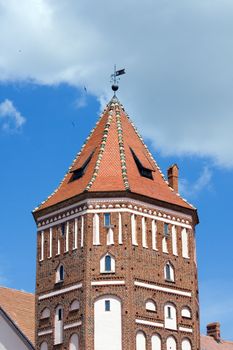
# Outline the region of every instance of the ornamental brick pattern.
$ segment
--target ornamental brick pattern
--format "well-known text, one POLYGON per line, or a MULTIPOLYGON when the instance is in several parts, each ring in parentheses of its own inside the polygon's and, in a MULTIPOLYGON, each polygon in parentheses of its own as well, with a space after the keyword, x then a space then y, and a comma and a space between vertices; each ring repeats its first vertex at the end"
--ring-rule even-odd
POLYGON ((159 334, 162 341, 162 350, 166 350, 166 340, 170 335, 176 339, 177 349, 182 349, 182 339, 189 339, 194 350, 200 349, 198 288, 195 246, 195 226, 198 222, 196 209, 177 194, 164 179, 158 167, 117 99, 112 99, 81 152, 75 160, 70 170, 79 169, 94 150, 93 155, 82 177, 72 182, 72 173, 68 172, 60 186, 45 202, 33 212, 38 227, 37 246, 36 313, 36 349, 40 349, 41 344, 46 341, 49 349, 69 349, 70 336, 75 333, 79 335, 79 349, 94 350, 94 303, 100 296, 109 295, 117 296, 121 300, 122 310, 122 350, 136 350, 136 331, 143 331, 146 337, 146 350, 152 350, 151 339, 152 335, 159 334), (54 327, 55 311, 58 305, 62 305, 64 337, 61 345, 54 345, 54 327), (177 317, 177 329, 173 330, 165 328, 164 306, 167 302, 175 306, 177 317), (115 272, 100 273, 100 260, 107 252, 115 259, 115 272), (131 147, 144 167, 152 171, 153 179, 149 179, 140 175, 132 155, 131 147), (111 216, 111 228, 113 232, 113 244, 107 245, 108 228, 104 226, 104 216, 108 212, 111 216), (99 245, 93 245, 93 234, 96 234, 93 225, 93 217, 96 213, 99 217, 99 245), (187 229, 189 258, 183 258, 182 237, 182 229, 187 229), (169 261, 174 270, 174 281, 165 280, 164 267, 169 261), (135 215, 136 225, 137 245, 132 245, 132 228, 131 215, 135 215), (61 263, 64 267, 64 280, 56 284, 56 273, 61 263), (143 247, 142 232, 142 217, 146 220, 146 234, 147 248, 143 247), (172 225, 176 228, 177 255, 173 255, 172 225), (163 252, 164 224, 168 224, 167 252, 163 252), (154 300, 157 309, 153 312, 146 310, 145 304, 148 299, 154 300), (156 251, 153 245, 152 221, 156 222, 156 251), (191 312, 191 318, 182 317, 181 311, 186 306, 191 312), (80 306, 78 310, 71 310, 71 303, 78 299, 80 306), (50 317, 41 318, 44 308, 50 309, 50 317), (74 243, 75 229, 75 219, 77 226, 77 248, 74 243), (64 251, 67 244, 66 225, 68 221, 68 251, 64 251), (60 252, 58 252, 58 240, 60 244, 60 252), (50 241, 52 229, 52 242, 50 241))

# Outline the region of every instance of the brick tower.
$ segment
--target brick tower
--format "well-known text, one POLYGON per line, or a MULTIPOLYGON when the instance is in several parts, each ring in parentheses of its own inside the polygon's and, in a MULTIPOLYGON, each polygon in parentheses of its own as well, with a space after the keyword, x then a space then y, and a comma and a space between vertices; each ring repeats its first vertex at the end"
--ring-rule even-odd
POLYGON ((178 194, 178 168, 175 164, 168 169, 168 182, 164 177, 159 168, 118 99, 114 96, 107 106, 58 188, 33 212, 38 230, 37 253, 36 302, 36 349, 45 350, 59 349, 84 350, 199 350, 199 313, 197 271, 195 247, 195 226, 198 222, 197 210, 178 194))

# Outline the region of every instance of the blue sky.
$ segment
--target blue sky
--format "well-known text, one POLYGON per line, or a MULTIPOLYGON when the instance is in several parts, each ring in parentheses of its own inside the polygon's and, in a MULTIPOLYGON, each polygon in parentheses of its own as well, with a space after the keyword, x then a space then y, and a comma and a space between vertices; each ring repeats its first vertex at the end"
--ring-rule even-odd
POLYGON ((116 61, 119 68, 126 68, 127 74, 121 79, 119 96, 130 116, 136 124, 164 173, 169 165, 175 162, 179 163, 181 193, 199 209, 200 223, 197 229, 197 249, 198 255, 202 330, 204 334, 206 322, 220 321, 222 326, 222 336, 232 340, 233 283, 232 258, 233 233, 231 222, 232 197, 233 141, 232 135, 233 123, 232 113, 233 109, 233 47, 232 42, 233 20, 233 3, 227 0, 178 1, 146 0, 143 5, 127 0, 113 7, 110 1, 99 0, 98 6, 84 1, 22 0, 19 8, 16 0, 0 1, 1 30, 0 35, 0 152, 1 170, 0 174, 1 216, 0 284, 33 292, 35 283, 35 248, 36 229, 31 213, 32 209, 52 192, 60 181, 96 120, 102 107, 111 96, 109 77, 116 61))

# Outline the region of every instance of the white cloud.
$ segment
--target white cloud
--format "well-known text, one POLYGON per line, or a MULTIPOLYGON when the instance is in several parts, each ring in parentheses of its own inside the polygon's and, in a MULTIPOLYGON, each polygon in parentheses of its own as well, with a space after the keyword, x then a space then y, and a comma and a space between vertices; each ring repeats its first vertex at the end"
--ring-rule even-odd
POLYGON ((2 128, 3 130, 12 132, 20 130, 20 129, 25 122, 26 120, 15 107, 12 101, 7 99, 1 103, 0 104, 0 121, 2 120, 3 123, 2 128))
POLYGON ((192 183, 190 183, 187 179, 183 179, 181 178, 179 182, 179 191, 181 194, 190 198, 195 197, 202 191, 206 189, 210 189, 211 187, 212 171, 206 166, 205 166, 202 171, 200 175, 196 181, 192 183))
POLYGON ((156 0, 135 1, 131 0, 119 0, 117 4, 104 0, 95 1, 73 0, 20 0, 20 7, 17 0, 0 1, 0 18, 1 22, 0 43, 1 47, 0 68, 0 81, 28 80, 43 84, 57 84, 64 82, 78 87, 87 86, 89 92, 95 95, 102 101, 106 95, 111 96, 108 77, 113 68, 113 64, 117 63, 119 68, 126 68, 127 74, 122 80, 119 96, 144 135, 152 140, 155 147, 161 149, 164 154, 185 154, 211 157, 217 164, 227 167, 233 167, 233 139, 231 133, 233 126, 233 49, 232 42, 233 20, 233 2, 229 0, 176 0, 172 1, 156 0))

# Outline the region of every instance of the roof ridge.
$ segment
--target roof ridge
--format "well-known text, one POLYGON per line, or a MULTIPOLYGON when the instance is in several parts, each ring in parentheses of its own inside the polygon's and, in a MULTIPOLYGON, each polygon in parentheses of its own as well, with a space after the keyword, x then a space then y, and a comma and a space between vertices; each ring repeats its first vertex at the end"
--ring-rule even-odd
POLYGON ((10 290, 24 294, 28 294, 36 296, 35 295, 35 294, 31 292, 29 292, 22 290, 15 289, 10 287, 2 286, 0 284, 0 289, 5 289, 10 290))
POLYGON ((33 212, 37 211, 45 202, 49 199, 60 189, 62 185, 65 181, 70 171, 81 154, 86 145, 96 129, 102 118, 106 112, 110 104, 110 101, 106 106, 102 113, 100 115, 94 127, 89 133, 82 146, 80 150, 76 155, 68 169, 63 178, 60 182, 56 189, 45 199, 36 207, 34 208, 33 212))
MULTIPOLYGON (((103 156, 104 151, 108 135, 110 126, 113 118, 112 113, 113 115, 113 110, 112 105, 111 103, 109 110, 106 110, 105 113, 109 113, 108 116, 108 118, 104 128, 104 132, 102 137, 100 146, 97 158, 92 176, 85 189, 85 191, 89 191, 97 177, 99 171, 101 160, 103 156)), ((109 106, 109 105, 110 104, 106 105, 109 106)))
MULTIPOLYGON (((156 168, 157 168, 163 179, 166 183, 172 192, 183 200, 194 209, 196 209, 196 207, 191 204, 170 186, 169 183, 166 178, 158 164, 154 158, 148 147, 145 143, 144 140, 132 120, 129 116, 127 112, 125 112, 124 108, 122 108, 126 116, 130 122, 136 134, 140 140, 142 144, 146 149, 150 157, 156 168)), ((124 107, 122 105, 120 106, 124 107)))
POLYGON ((117 126, 118 142, 120 155, 121 169, 123 182, 126 190, 130 190, 129 179, 128 180, 126 161, 125 150, 124 143, 123 132, 121 120, 120 108, 118 103, 115 105, 117 106, 116 111, 116 120, 117 126))

